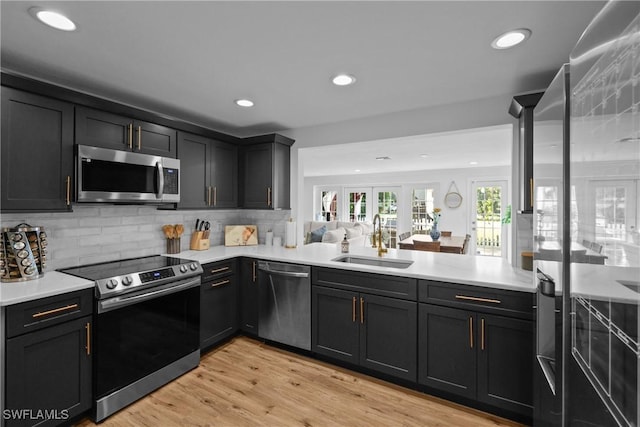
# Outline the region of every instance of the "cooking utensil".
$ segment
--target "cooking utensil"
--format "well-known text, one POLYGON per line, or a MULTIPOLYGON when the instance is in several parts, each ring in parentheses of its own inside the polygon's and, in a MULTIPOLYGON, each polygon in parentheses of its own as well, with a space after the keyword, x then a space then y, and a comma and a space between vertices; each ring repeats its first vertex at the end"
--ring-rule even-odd
POLYGON ((181 237, 184 232, 184 226, 181 224, 176 224, 174 228, 176 237, 179 238, 181 237))
POLYGON ((199 227, 199 226, 200 221, 198 217, 196 220, 195 229, 193 230, 198 231, 199 227))

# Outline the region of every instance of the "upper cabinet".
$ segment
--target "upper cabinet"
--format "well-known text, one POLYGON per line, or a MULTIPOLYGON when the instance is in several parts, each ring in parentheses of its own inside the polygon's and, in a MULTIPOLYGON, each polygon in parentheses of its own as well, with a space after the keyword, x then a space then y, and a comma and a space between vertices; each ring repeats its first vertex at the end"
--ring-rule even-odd
POLYGON ((237 200, 238 190, 238 175, 237 171, 238 159, 238 149, 235 145, 196 135, 179 132, 178 137, 178 157, 181 161, 181 200, 177 208, 233 208, 238 206, 237 200))
POLYGON ((1 188, 0 205, 3 212, 46 211, 70 211, 73 171, 73 108, 72 104, 2 86, 1 93, 2 102, 1 157, 1 188))
POLYGON ((244 139, 241 149, 240 171, 241 179, 241 206, 245 208, 262 209, 290 209, 290 147, 295 141, 277 134, 270 134, 244 139))
POLYGON ((167 127, 118 115, 103 111, 82 107, 77 107, 75 124, 76 144, 86 145, 120 150, 131 151, 166 157, 176 157, 176 130, 167 127))

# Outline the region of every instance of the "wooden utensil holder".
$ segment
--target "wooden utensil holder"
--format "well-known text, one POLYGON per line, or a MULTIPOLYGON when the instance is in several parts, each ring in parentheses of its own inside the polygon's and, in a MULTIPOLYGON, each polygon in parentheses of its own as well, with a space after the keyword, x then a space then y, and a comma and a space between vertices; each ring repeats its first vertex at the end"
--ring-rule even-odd
POLYGON ((206 250, 210 248, 209 231, 197 231, 192 234, 190 244, 190 250, 206 250))

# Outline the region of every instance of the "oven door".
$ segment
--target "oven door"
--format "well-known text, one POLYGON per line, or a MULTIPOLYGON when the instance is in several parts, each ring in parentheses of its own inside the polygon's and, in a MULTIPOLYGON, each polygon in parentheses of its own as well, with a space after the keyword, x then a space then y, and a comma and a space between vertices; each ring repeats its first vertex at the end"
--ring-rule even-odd
POLYGON ((79 145, 77 159, 77 175, 78 179, 77 202, 152 202, 179 202, 179 160, 144 154, 79 145))
POLYGON ((98 401, 122 388, 142 379, 188 355, 199 350, 200 296, 200 276, 156 287, 152 289, 103 300, 97 303, 94 340, 94 381, 95 397, 98 401))

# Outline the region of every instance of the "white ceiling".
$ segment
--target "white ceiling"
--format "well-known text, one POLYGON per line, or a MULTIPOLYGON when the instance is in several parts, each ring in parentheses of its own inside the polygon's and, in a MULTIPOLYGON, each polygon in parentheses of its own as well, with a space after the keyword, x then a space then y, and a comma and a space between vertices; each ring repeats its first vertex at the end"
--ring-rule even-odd
POLYGON ((547 86, 590 20, 603 5, 603 1, 373 1, 276 1, 141 1, 135 2, 69 1, 0 1, 2 68, 175 117, 239 136, 306 127, 540 89, 547 86), (78 31, 70 33, 54 30, 37 22, 27 11, 31 6, 46 6, 63 12, 78 24, 78 31), (534 34, 519 48, 497 51, 489 43, 504 30, 527 26, 534 34), (352 72, 358 79, 354 86, 337 88, 329 80, 337 72, 352 72), (233 100, 244 97, 252 98, 257 105, 249 110, 236 107, 233 100))

